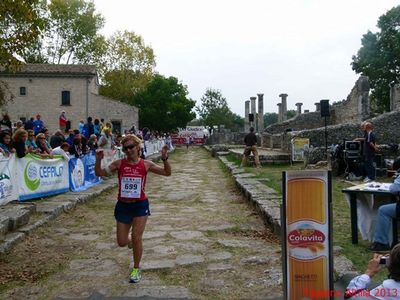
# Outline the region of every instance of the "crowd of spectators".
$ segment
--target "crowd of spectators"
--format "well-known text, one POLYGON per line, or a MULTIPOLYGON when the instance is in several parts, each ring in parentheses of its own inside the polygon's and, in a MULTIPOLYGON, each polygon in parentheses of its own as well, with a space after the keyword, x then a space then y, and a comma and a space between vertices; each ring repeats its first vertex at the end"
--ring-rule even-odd
MULTIPOLYGON (((60 115, 59 123, 60 127, 54 133, 50 133, 39 113, 24 123, 20 120, 13 125, 9 116, 5 113, 0 121, 0 157, 8 157, 14 152, 19 159, 29 153, 35 154, 44 159, 51 158, 55 155, 61 155, 66 158, 71 157, 79 157, 99 148, 104 149, 114 149, 119 147, 123 136, 120 132, 113 132, 112 123, 97 118, 93 121, 92 117, 88 117, 86 123, 81 119, 77 129, 72 129, 64 111, 60 115)), ((131 133, 135 134, 144 141, 160 140, 164 140, 167 145, 172 146, 169 134, 162 134, 158 132, 151 132, 147 127, 137 131, 134 125, 129 130, 125 130, 124 135, 131 133)), ((145 156, 146 150, 144 147, 142 156, 145 156)))

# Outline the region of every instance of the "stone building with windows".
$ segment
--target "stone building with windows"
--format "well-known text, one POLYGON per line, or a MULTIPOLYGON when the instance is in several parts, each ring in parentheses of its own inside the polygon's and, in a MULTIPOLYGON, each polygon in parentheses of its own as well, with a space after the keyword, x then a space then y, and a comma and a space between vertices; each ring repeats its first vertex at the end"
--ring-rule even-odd
POLYGON ((1 113, 8 113, 14 123, 20 119, 24 121, 39 114, 47 127, 52 133, 59 128, 59 117, 62 111, 66 111, 66 116, 71 122, 71 128, 76 129, 81 119, 86 123, 87 116, 100 119, 104 118, 105 122, 113 123, 113 129, 123 133, 125 129, 129 129, 134 125, 138 129, 138 108, 119 101, 104 97, 98 94, 99 88, 98 78, 95 66, 91 65, 66 65, 44 64, 27 64, 15 73, 0 72, 0 80, 8 84, 9 92, 14 95, 14 100, 1 107, 1 113))

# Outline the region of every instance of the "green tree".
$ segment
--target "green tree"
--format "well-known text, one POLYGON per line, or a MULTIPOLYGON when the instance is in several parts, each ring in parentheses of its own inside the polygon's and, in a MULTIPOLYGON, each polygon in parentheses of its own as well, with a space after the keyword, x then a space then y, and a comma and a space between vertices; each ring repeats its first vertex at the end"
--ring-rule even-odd
POLYGON ((210 127, 217 125, 224 125, 226 128, 234 130, 234 122, 235 118, 233 113, 229 108, 227 103, 226 98, 223 97, 221 92, 212 88, 208 88, 205 93, 200 100, 201 100, 201 105, 196 108, 196 112, 197 111, 205 126, 210 127))
POLYGON ((278 122, 278 114, 276 113, 265 113, 264 116, 264 126, 266 127, 270 125, 274 124, 278 122))
POLYGON ((139 92, 145 89, 153 77, 155 62, 155 57, 152 48, 145 45, 141 36, 129 31, 117 32, 107 40, 106 53, 98 63, 100 76, 103 84, 100 90, 100 94, 105 96, 123 101, 129 101, 139 92))
MULTIPOLYGON (((22 63, 18 58, 23 56, 25 51, 30 47, 36 44, 40 37, 41 33, 45 26, 45 20, 43 17, 46 5, 46 1, 38 0, 2 0, 0 3, 0 66, 8 71, 15 71, 20 67, 22 63)), ((0 80, 0 106, 13 98, 10 92, 6 83, 0 80)))
POLYGON ((232 114, 233 118, 233 131, 238 132, 239 132, 243 131, 244 127, 244 118, 241 117, 241 116, 234 113, 232 114))
POLYGON ((140 112, 139 124, 140 128, 147 127, 153 130, 156 130, 164 132, 169 132, 186 126, 188 122, 195 118, 195 114, 192 110, 196 102, 189 98, 188 95, 187 87, 177 81, 179 80, 174 77, 166 77, 156 74, 144 90, 139 92, 134 98, 134 104, 139 108, 140 112))
POLYGON ((400 83, 400 5, 393 8, 379 18, 377 26, 381 31, 374 33, 369 31, 363 36, 361 41, 362 45, 357 54, 352 57, 352 68, 357 73, 361 73, 369 77, 371 89, 371 101, 375 106, 379 112, 388 111, 390 104, 390 93, 389 84, 400 83))
POLYGON ((48 62, 57 64, 64 63, 92 63, 97 59, 93 56, 99 55, 98 51, 105 48, 98 45, 105 39, 97 33, 104 25, 104 19, 100 14, 96 14, 94 3, 90 1, 80 0, 52 0, 49 5, 48 18, 49 25, 45 34, 43 56, 47 57, 48 62))

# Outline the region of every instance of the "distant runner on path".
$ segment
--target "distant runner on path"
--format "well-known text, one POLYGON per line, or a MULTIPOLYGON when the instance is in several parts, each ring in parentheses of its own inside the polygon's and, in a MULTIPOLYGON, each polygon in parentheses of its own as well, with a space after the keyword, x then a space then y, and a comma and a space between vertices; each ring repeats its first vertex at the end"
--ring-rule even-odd
POLYGON ((130 282, 135 283, 139 282, 141 278, 140 263, 143 251, 142 238, 148 217, 150 214, 149 202, 145 192, 146 175, 149 171, 159 175, 167 176, 171 176, 171 167, 168 161, 168 146, 165 145, 162 149, 161 156, 164 166, 163 168, 148 160, 140 159, 141 140, 136 136, 132 134, 124 137, 121 142, 126 158, 115 160, 108 166, 101 168, 101 161, 104 157, 104 153, 101 149, 96 152, 96 157, 95 172, 97 176, 106 176, 118 171, 118 180, 119 184, 118 199, 116 204, 114 213, 117 224, 117 242, 120 247, 128 246, 132 242, 134 266, 130 274, 130 282), (132 228, 131 240, 129 237, 129 232, 132 228))

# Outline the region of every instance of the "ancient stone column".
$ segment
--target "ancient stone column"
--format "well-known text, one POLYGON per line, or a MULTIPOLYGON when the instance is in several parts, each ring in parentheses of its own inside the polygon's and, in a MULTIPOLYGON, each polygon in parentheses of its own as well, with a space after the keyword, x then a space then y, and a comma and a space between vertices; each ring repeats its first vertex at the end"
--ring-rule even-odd
POLYGON ((257 94, 258 98, 258 132, 261 134, 264 130, 264 120, 263 99, 264 94, 257 94))
POLYGON ((250 109, 250 100, 246 100, 245 103, 245 122, 244 126, 245 126, 244 128, 245 132, 248 132, 250 127, 249 117, 250 109))
POLYGON ((297 106, 297 110, 296 114, 299 115, 301 114, 301 108, 303 104, 304 103, 299 103, 299 102, 295 104, 297 106))
POLYGON ((316 112, 319 112, 320 110, 320 102, 315 102, 317 103, 314 103, 316 107, 316 112))
POLYGON ((251 115, 252 113, 254 118, 253 120, 255 121, 251 122, 250 126, 254 127, 256 130, 255 126, 256 128, 256 121, 257 123, 256 119, 257 115, 256 114, 256 97, 250 97, 251 105, 251 115))
POLYGON ((288 94, 280 94, 279 97, 281 97, 282 109, 282 121, 283 121, 287 120, 287 98, 288 94))
POLYGON ((277 103, 278 109, 278 123, 281 123, 283 118, 282 117, 282 103, 277 103))

